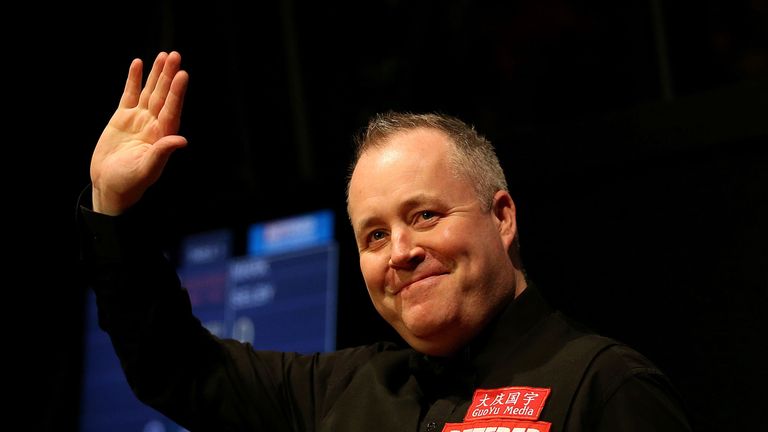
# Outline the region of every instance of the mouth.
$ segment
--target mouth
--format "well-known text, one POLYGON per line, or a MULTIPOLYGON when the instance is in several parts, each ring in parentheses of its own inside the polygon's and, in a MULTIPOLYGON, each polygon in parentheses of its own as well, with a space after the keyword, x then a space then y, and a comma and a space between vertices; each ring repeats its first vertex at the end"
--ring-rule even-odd
POLYGON ((435 273, 433 274, 427 274, 416 277, 409 280, 405 282, 400 284, 396 284, 393 289, 387 290, 391 295, 396 295, 411 288, 413 285, 421 283, 430 281, 448 273, 435 273))

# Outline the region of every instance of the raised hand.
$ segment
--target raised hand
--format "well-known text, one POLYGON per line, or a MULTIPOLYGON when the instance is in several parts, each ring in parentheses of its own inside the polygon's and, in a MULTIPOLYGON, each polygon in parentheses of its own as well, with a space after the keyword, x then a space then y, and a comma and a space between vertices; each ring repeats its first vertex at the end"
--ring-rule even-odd
POLYGON ((143 65, 141 59, 134 59, 130 66, 125 88, 117 109, 99 138, 91 160, 90 174, 93 187, 93 211, 111 215, 118 215, 137 202, 148 188, 158 180, 172 152, 186 145, 188 140, 176 134, 179 128, 183 101, 189 79, 187 72, 180 70, 181 56, 176 51, 168 53, 160 52, 156 58, 144 87, 142 88, 143 65))

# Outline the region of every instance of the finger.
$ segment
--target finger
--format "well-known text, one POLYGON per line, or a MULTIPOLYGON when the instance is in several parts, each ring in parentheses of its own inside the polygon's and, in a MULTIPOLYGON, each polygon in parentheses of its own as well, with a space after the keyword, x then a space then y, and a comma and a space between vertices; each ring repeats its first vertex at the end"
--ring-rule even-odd
POLYGON ((135 107, 138 102, 141 89, 142 75, 143 64, 141 59, 138 58, 133 60, 129 68, 129 71, 122 96, 119 103, 119 107, 124 108, 130 108, 135 107))
POLYGON ((143 108, 147 108, 149 103, 150 98, 160 76, 164 66, 168 54, 164 52, 160 52, 157 57, 156 57, 145 85, 140 95, 138 106, 143 108))
POLYGON ((180 67, 181 58, 179 53, 174 51, 170 53, 166 59, 162 72, 159 77, 154 89, 151 95, 148 106, 150 113, 157 116, 164 104, 173 80, 180 67))
POLYGON ((164 104, 158 115, 158 119, 163 129, 165 135, 175 134, 179 128, 184 99, 188 85, 189 77, 186 71, 180 70, 175 75, 171 83, 169 91, 164 104))

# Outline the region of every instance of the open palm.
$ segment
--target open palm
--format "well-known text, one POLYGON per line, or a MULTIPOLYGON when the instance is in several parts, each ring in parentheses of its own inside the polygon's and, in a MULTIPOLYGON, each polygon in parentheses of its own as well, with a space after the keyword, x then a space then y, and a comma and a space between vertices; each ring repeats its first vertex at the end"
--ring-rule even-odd
POLYGON ((142 90, 142 60, 136 59, 132 62, 123 94, 118 107, 101 135, 92 156, 90 173, 93 186, 93 205, 95 211, 113 215, 120 214, 138 201, 146 190, 159 178, 168 159, 173 151, 186 145, 186 139, 176 134, 179 128, 184 96, 188 82, 188 74, 180 69, 181 57, 177 52, 166 53, 162 52, 156 58, 145 85, 142 90))

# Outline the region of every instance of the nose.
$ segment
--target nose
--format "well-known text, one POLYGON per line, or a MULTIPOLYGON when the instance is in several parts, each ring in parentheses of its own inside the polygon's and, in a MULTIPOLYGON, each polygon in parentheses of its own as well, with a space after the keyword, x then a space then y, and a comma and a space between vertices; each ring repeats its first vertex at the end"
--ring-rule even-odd
POLYGON ((403 230, 391 233, 391 253, 389 262, 389 266, 395 269, 413 269, 419 264, 424 261, 426 254, 425 250, 415 242, 412 233, 403 230))

